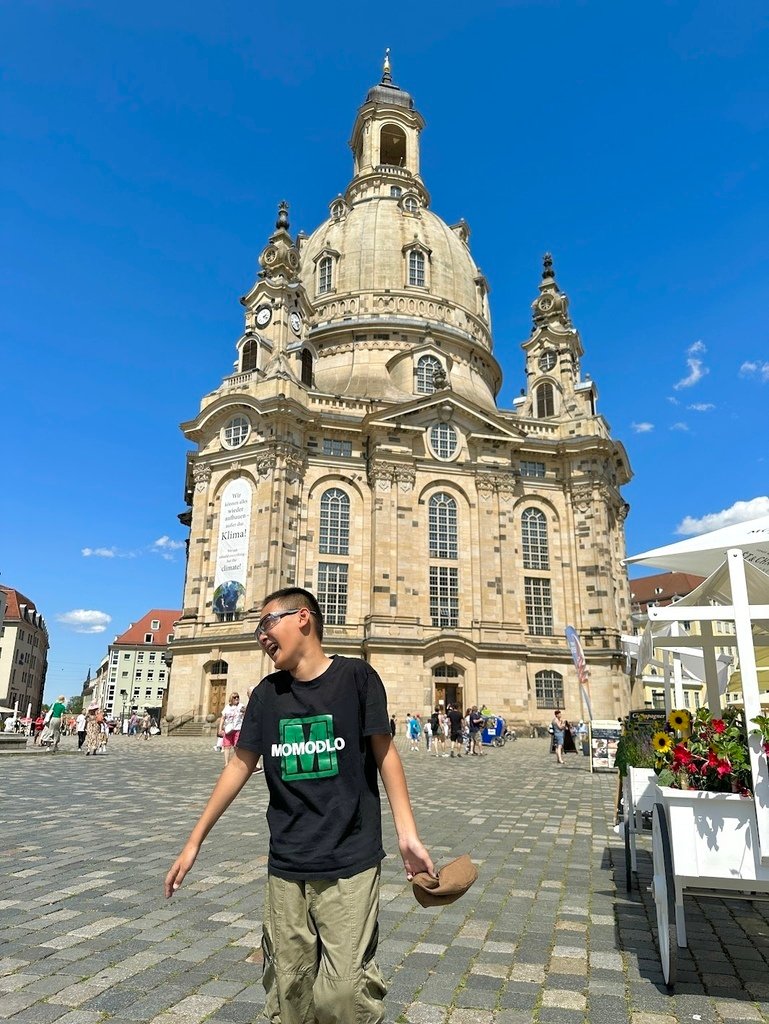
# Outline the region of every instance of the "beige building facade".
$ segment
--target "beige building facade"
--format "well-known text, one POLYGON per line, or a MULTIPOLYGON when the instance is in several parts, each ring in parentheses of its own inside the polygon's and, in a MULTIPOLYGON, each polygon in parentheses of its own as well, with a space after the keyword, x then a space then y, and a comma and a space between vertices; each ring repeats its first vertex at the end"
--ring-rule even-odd
POLYGON ((255 684, 271 667, 253 637, 264 594, 289 584, 312 588, 325 611, 327 651, 366 658, 384 678, 395 714, 424 713, 438 701, 485 705, 518 724, 547 722, 556 703, 578 718, 581 698, 563 629, 572 624, 581 635, 590 671, 594 715, 614 718, 628 709, 629 691, 619 636, 629 626, 630 600, 623 560, 626 505, 619 490, 632 476, 625 451, 596 409, 597 386, 579 373, 583 348, 549 256, 545 256, 529 338, 522 344, 526 386, 509 411, 496 407, 502 377, 493 349, 488 283, 471 256, 467 223, 447 224, 434 213, 420 170, 420 134, 425 124, 408 93, 393 84, 388 61, 381 82, 369 91, 352 127, 353 178, 330 204, 328 217, 311 236, 291 236, 286 203, 281 205, 275 230, 261 253, 258 280, 243 299, 245 331, 237 343, 237 369, 202 400, 199 414, 181 427, 196 449, 187 458, 186 511, 180 518, 190 529, 183 610, 174 632, 168 715, 198 718, 218 713, 221 693, 255 684))
POLYGON ((13 588, 0 586, 0 702, 0 706, 12 708, 18 707, 19 716, 25 716, 29 707, 36 716, 41 709, 46 678, 49 643, 48 629, 44 618, 31 600, 13 588))

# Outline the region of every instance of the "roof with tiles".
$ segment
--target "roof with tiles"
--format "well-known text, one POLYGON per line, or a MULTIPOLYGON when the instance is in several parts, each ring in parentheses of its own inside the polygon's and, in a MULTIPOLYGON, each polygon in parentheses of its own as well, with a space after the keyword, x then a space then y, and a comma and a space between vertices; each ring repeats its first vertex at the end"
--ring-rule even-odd
POLYGON ((640 606, 644 608, 648 605, 666 606, 690 593, 704 581, 705 577, 677 571, 666 572, 630 580, 631 599, 633 607, 640 606))
POLYGON ((152 609, 136 622, 131 624, 127 630, 116 637, 113 643, 117 645, 140 645, 166 647, 168 640, 168 636, 174 632, 175 623, 181 616, 181 610, 168 610, 152 609), (159 623, 159 628, 152 629, 153 620, 159 623), (150 642, 146 640, 146 636, 151 634, 153 638, 150 642))
POLYGON ((35 604, 28 598, 20 592, 12 588, 0 585, 0 589, 6 594, 7 603, 6 618, 11 619, 16 619, 21 618, 21 607, 23 606, 32 611, 37 611, 35 604))

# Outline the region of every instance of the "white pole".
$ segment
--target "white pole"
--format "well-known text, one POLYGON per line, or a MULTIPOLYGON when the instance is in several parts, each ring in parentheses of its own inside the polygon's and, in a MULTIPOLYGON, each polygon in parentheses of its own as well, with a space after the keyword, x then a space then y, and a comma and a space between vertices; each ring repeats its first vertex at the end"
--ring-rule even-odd
MULTIPOLYGON (((673 653, 673 681, 674 689, 675 709, 679 710, 684 708, 684 699, 683 684, 681 660, 679 654, 673 653)), ((680 623, 674 620, 671 624, 670 637, 680 637, 680 623)))
MULTIPOLYGON (((754 727, 752 721, 761 711, 750 608, 744 568, 743 553, 738 549, 731 549, 726 553, 731 586, 733 611, 742 682, 745 722, 749 734, 754 727)), ((767 759, 764 753, 760 735, 749 736, 750 758, 754 785, 755 807, 759 849, 762 865, 769 865, 769 775, 767 771, 767 759)))
POLYGON ((708 707, 713 717, 719 717, 722 709, 718 677, 718 668, 713 640, 713 625, 711 621, 705 621, 700 624, 701 631, 704 638, 711 642, 704 643, 702 649, 705 671, 708 707))

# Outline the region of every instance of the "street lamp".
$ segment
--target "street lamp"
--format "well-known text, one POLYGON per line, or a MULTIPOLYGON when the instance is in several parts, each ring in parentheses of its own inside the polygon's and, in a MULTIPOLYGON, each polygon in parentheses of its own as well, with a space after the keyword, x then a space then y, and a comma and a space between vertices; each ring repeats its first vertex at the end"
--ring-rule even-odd
POLYGON ((121 688, 120 695, 122 700, 121 715, 121 736, 124 731, 125 710, 128 694, 127 690, 121 688))

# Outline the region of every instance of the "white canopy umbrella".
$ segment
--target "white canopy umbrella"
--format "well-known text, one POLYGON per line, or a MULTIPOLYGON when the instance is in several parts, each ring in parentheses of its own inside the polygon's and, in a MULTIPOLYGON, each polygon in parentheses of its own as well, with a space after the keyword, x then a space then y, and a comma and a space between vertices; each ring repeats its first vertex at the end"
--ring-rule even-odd
POLYGON ((626 558, 625 564, 640 564, 708 576, 716 570, 725 561, 727 549, 738 548, 743 551, 745 561, 753 564, 769 574, 769 514, 752 520, 730 526, 626 558))

